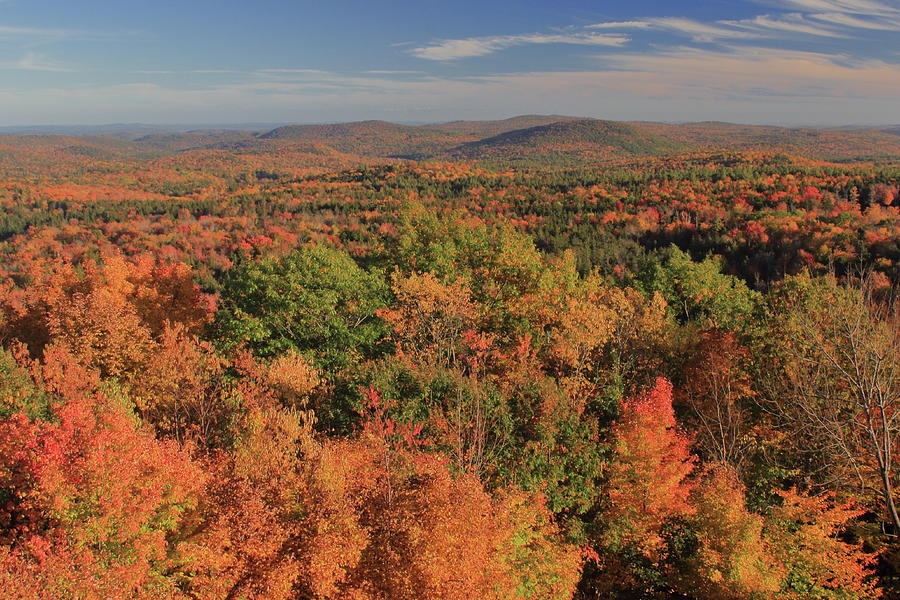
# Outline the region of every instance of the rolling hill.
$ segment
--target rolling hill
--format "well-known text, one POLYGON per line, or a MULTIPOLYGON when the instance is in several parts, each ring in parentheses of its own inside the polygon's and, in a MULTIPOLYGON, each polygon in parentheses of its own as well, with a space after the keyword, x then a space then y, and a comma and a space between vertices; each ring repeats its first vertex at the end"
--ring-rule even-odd
POLYGON ((250 132, 238 130, 195 130, 197 131, 151 134, 137 138, 135 141, 144 146, 156 148, 162 150, 178 151, 212 146, 214 145, 241 142, 255 139, 254 134, 250 132))
POLYGON ((380 121, 363 121, 350 123, 317 125, 293 125, 281 127, 260 135, 257 139, 262 140, 297 144, 322 143, 344 153, 352 153, 364 156, 397 157, 416 157, 433 154, 458 142, 457 135, 429 127, 404 125, 380 121))
POLYGON ((812 158, 832 160, 853 160, 892 157, 900 157, 900 139, 887 128, 861 127, 832 128, 786 127, 744 125, 716 122, 703 122, 675 125, 656 123, 635 123, 640 129, 682 144, 695 150, 777 151, 812 158))
POLYGON ((507 132, 481 140, 464 144, 449 151, 450 156, 457 158, 476 159, 500 159, 514 161, 528 161, 545 160, 555 163, 588 160, 604 160, 632 156, 650 156, 676 152, 688 149, 684 144, 672 141, 664 136, 645 131, 633 124, 589 119, 556 122, 507 132))

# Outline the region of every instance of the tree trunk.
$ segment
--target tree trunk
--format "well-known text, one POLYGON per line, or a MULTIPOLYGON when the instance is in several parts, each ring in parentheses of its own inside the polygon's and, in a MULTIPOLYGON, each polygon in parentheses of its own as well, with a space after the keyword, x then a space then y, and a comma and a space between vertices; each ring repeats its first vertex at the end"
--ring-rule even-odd
POLYGON ((891 519, 894 529, 894 534, 896 535, 900 534, 900 516, 898 513, 893 497, 892 488, 890 480, 890 475, 886 469, 881 469, 881 474, 885 500, 889 515, 891 519))

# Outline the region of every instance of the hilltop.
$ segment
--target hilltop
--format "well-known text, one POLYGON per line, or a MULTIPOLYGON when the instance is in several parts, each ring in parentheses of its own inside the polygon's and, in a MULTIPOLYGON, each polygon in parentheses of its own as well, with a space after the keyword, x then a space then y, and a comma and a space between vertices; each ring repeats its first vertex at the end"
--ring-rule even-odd
POLYGON ((473 159, 504 159, 514 161, 522 160, 555 162, 564 161, 604 160, 630 156, 650 156, 687 150, 685 145, 668 139, 664 136, 648 132, 633 124, 600 120, 586 119, 582 120, 570 120, 510 131, 478 141, 467 143, 452 150, 450 156, 473 159))
POLYGON ((675 125, 656 123, 642 123, 638 125, 641 129, 683 144, 695 150, 711 150, 726 149, 742 151, 778 151, 810 158, 834 160, 851 160, 898 156, 900 152, 899 128, 854 127, 836 128, 785 127, 745 125, 717 122, 703 122, 675 125))
POLYGON ((469 136, 476 140, 489 136, 495 136, 507 132, 556 123, 584 120, 582 117, 578 117, 558 115, 522 115, 500 120, 478 121, 455 121, 430 125, 430 128, 455 134, 469 136))
POLYGON ((295 125, 280 127, 258 136, 258 139, 294 143, 305 143, 318 142, 328 145, 341 152, 359 154, 365 156, 376 156, 391 157, 430 154, 456 142, 453 134, 424 126, 411 126, 375 120, 337 124, 317 125, 295 125))

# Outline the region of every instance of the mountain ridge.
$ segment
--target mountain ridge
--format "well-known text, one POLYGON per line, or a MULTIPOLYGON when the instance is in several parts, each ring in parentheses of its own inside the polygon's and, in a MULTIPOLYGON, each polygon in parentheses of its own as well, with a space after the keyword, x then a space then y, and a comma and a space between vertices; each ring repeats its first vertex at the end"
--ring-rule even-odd
POLYGON ((87 125, 80 135, 49 133, 50 127, 39 133, 5 133, 0 127, 0 144, 9 148, 55 145, 74 148, 87 143, 92 153, 110 152, 109 159, 121 154, 143 153, 230 152, 261 155, 277 150, 302 155, 340 155, 341 164, 355 160, 362 162, 401 160, 461 160, 557 166, 572 166, 606 162, 612 160, 714 150, 783 152, 813 159, 836 160, 865 160, 900 157, 900 125, 827 127, 784 127, 711 121, 679 124, 645 121, 616 121, 560 115, 518 115, 511 118, 487 121, 461 121, 415 125, 376 120, 337 123, 279 125, 275 127, 251 129, 213 128, 150 131, 137 124, 98 126, 108 135, 95 135, 87 125))

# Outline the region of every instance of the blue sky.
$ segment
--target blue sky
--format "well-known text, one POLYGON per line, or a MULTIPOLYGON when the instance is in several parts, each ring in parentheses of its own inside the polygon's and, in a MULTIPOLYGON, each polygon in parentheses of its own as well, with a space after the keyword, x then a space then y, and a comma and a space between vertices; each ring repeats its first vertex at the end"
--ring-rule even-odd
POLYGON ((693 121, 700 120, 787 124, 861 124, 900 123, 900 0, 632 0, 624 3, 598 0, 517 1, 357 0, 155 0, 0 0, 0 125, 117 123, 121 122, 176 123, 313 122, 378 119, 407 122, 501 118, 524 113, 555 113, 627 120, 693 121))

